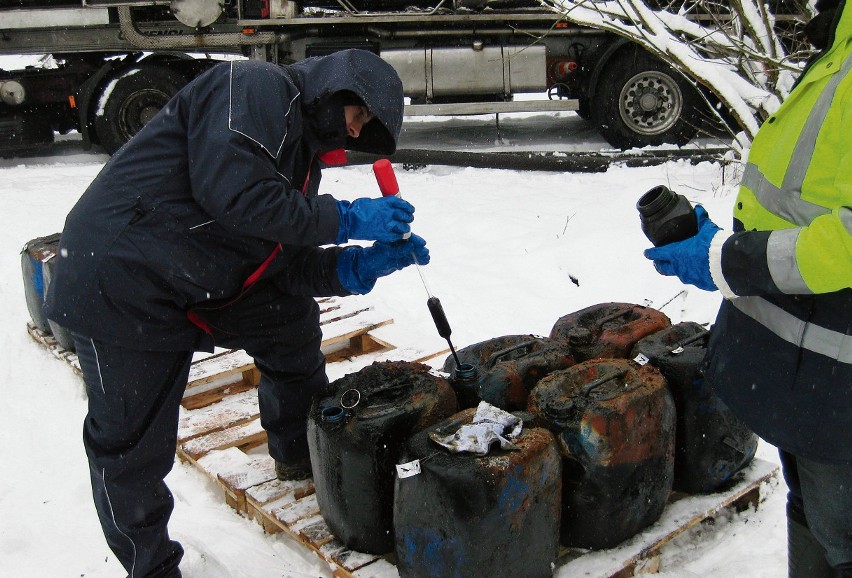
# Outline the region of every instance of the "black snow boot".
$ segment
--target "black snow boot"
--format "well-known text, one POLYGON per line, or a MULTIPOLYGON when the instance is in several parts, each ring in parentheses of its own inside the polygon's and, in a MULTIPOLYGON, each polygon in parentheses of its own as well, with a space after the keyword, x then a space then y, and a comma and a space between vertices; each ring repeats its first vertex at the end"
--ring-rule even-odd
POLYGON ((838 578, 842 575, 830 566, 825 557, 825 550, 812 534, 805 520, 800 515, 788 509, 787 523, 788 531, 788 578, 838 578))
POLYGON ((276 476, 279 480, 286 481, 299 481, 307 479, 312 476, 312 468, 310 458, 304 458, 300 460, 292 463, 287 463, 276 460, 275 465, 276 476))

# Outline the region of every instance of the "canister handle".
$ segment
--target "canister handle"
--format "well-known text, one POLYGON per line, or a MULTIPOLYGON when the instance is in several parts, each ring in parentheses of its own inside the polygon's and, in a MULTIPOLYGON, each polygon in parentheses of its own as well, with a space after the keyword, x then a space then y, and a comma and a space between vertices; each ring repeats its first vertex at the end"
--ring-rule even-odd
POLYGON ((519 349, 525 348, 531 350, 537 341, 532 340, 528 340, 507 348, 498 351, 492 354, 487 360, 485 365, 489 368, 493 367, 500 359, 519 349))

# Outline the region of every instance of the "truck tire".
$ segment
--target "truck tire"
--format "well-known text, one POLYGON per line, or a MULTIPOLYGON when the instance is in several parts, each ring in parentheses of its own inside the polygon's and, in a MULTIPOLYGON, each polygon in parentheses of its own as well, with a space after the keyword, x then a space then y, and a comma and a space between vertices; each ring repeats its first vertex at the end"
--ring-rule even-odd
POLYGON ((684 145, 697 134, 701 122, 700 107, 702 102, 696 90, 683 76, 661 61, 639 47, 631 46, 615 54, 599 77, 591 104, 592 119, 605 139, 614 147, 622 149, 665 144, 684 145))
POLYGON ((143 64, 122 71, 115 81, 107 84, 106 102, 102 104, 96 113, 94 121, 96 133, 102 146, 108 154, 113 154, 151 120, 176 92, 186 84, 186 80, 181 74, 164 67, 143 64))

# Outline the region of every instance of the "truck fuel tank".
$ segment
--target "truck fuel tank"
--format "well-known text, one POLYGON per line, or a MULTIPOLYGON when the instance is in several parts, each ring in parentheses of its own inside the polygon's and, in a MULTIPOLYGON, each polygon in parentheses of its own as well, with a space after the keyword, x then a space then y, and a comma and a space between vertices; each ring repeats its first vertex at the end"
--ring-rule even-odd
POLYGON ((546 90, 546 50, 544 46, 532 45, 515 46, 509 45, 485 46, 477 42, 467 47, 420 48, 382 50, 381 57, 393 66, 399 75, 406 90, 406 96, 429 100, 446 96, 471 95, 509 95, 520 92, 538 92, 546 90))

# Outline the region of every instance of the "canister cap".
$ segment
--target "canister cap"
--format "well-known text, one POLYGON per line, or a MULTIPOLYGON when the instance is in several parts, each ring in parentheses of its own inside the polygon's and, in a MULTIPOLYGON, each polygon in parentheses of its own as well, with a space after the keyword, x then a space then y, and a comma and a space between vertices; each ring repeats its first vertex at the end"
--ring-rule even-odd
POLYGON ((467 363, 463 363, 456 367, 455 375, 457 379, 464 380, 471 380, 476 378, 478 374, 477 366, 467 363))

